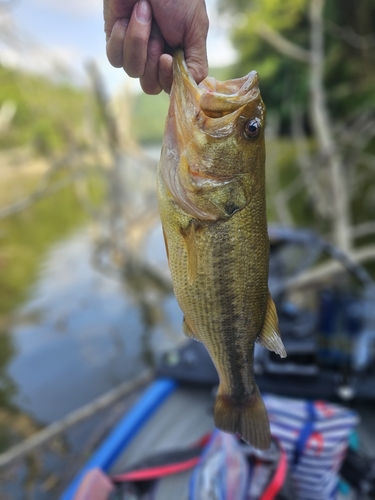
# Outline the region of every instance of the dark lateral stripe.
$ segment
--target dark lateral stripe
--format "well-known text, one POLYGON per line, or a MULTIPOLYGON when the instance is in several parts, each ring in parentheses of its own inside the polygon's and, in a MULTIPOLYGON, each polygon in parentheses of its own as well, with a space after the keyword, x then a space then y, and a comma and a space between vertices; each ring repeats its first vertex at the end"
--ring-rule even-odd
POLYGON ((219 349, 223 354, 222 366, 227 370, 226 374, 230 382, 230 385, 233 391, 231 395, 235 402, 243 400, 246 390, 243 378, 243 354, 236 345, 236 338, 238 334, 240 315, 237 311, 235 282, 236 278, 234 265, 239 265, 235 263, 234 253, 236 241, 231 241, 232 224, 231 221, 228 221, 217 224, 217 230, 221 232, 221 245, 215 245, 212 250, 213 266, 213 274, 214 278, 213 283, 215 295, 219 304, 220 315, 221 321, 220 330, 217 334, 217 341, 224 345, 219 349))

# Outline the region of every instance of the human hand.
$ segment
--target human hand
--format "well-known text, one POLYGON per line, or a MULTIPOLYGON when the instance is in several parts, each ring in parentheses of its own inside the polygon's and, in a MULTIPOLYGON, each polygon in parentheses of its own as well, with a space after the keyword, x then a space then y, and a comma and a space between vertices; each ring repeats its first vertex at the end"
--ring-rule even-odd
POLYGON ((206 43, 208 28, 208 20, 204 0, 104 0, 104 11, 105 29, 107 41, 107 56, 111 64, 116 67, 122 67, 129 76, 139 78, 143 91, 149 94, 158 94, 162 89, 169 93, 172 82, 172 57, 167 49, 180 47, 184 49, 186 63, 193 77, 198 83, 207 76, 208 68, 207 62, 206 43))

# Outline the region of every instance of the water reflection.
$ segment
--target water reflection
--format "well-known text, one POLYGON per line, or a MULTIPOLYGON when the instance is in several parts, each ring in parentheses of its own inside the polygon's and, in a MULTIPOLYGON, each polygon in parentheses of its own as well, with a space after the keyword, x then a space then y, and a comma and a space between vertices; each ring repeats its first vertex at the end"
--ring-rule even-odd
POLYGON ((144 331, 141 338, 143 350, 143 360, 146 365, 155 366, 156 359, 152 343, 152 332, 160 324, 167 326, 168 322, 166 320, 163 309, 161 306, 163 299, 172 293, 172 287, 170 281, 165 279, 150 266, 139 259, 135 258, 131 258, 126 263, 123 270, 124 281, 128 290, 130 291, 132 298, 140 309, 141 319, 143 323, 144 331))
POLYGON ((0 407, 9 406, 9 402, 16 391, 16 386, 14 382, 7 372, 8 364, 11 358, 15 357, 15 349, 11 338, 4 332, 0 332, 0 407))
POLYGON ((16 353, 8 366, 7 371, 11 387, 17 386, 18 390, 11 400, 14 405, 31 415, 40 422, 49 423, 91 400, 126 379, 133 377, 147 365, 154 364, 159 354, 181 338, 181 313, 173 297, 167 276, 153 271, 153 265, 166 268, 161 231, 158 226, 150 233, 145 260, 130 259, 123 270, 122 275, 107 277, 93 268, 91 261, 93 246, 87 230, 82 230, 66 241, 55 246, 43 264, 38 282, 34 286, 31 298, 18 312, 15 325, 11 331, 14 347, 12 353, 16 353))

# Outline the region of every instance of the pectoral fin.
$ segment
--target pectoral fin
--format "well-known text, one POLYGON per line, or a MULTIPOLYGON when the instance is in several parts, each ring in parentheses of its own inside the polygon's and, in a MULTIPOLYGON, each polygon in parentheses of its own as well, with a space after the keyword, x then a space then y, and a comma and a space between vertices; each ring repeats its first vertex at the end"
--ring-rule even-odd
POLYGON ((183 329, 183 333, 187 336, 192 338, 195 340, 199 340, 196 334, 195 334, 187 323, 185 318, 184 316, 182 325, 183 329))
POLYGON ((272 299, 271 295, 269 295, 266 313, 262 331, 259 337, 257 338, 257 342, 264 347, 269 350, 277 353, 282 358, 286 357, 286 352, 283 344, 281 338, 280 333, 278 327, 278 321, 276 309, 275 305, 272 299))
POLYGON ((163 235, 165 246, 168 262, 169 262, 169 253, 168 244, 164 228, 162 228, 163 232, 163 235))
POLYGON ((196 236, 196 225, 194 221, 195 220, 191 220, 187 228, 181 229, 181 233, 184 239, 185 244, 187 253, 188 261, 188 283, 191 284, 193 283, 196 277, 197 273, 197 259, 196 236))

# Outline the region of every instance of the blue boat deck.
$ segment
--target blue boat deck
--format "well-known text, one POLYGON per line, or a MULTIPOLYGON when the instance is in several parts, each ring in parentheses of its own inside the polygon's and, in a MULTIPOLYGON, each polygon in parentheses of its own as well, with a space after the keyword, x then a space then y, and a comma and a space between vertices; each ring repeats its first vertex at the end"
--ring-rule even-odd
MULTIPOLYGON (((212 415, 213 403, 212 392, 208 389, 198 389, 178 388, 152 416, 142 428, 142 432, 136 435, 124 452, 116 461, 110 470, 110 474, 117 474, 122 472, 148 456, 194 445, 202 436, 213 430, 213 419, 212 415)), ((175 500, 188 498, 188 486, 191 470, 167 477, 158 482, 158 487, 153 498, 157 500, 175 500)))

